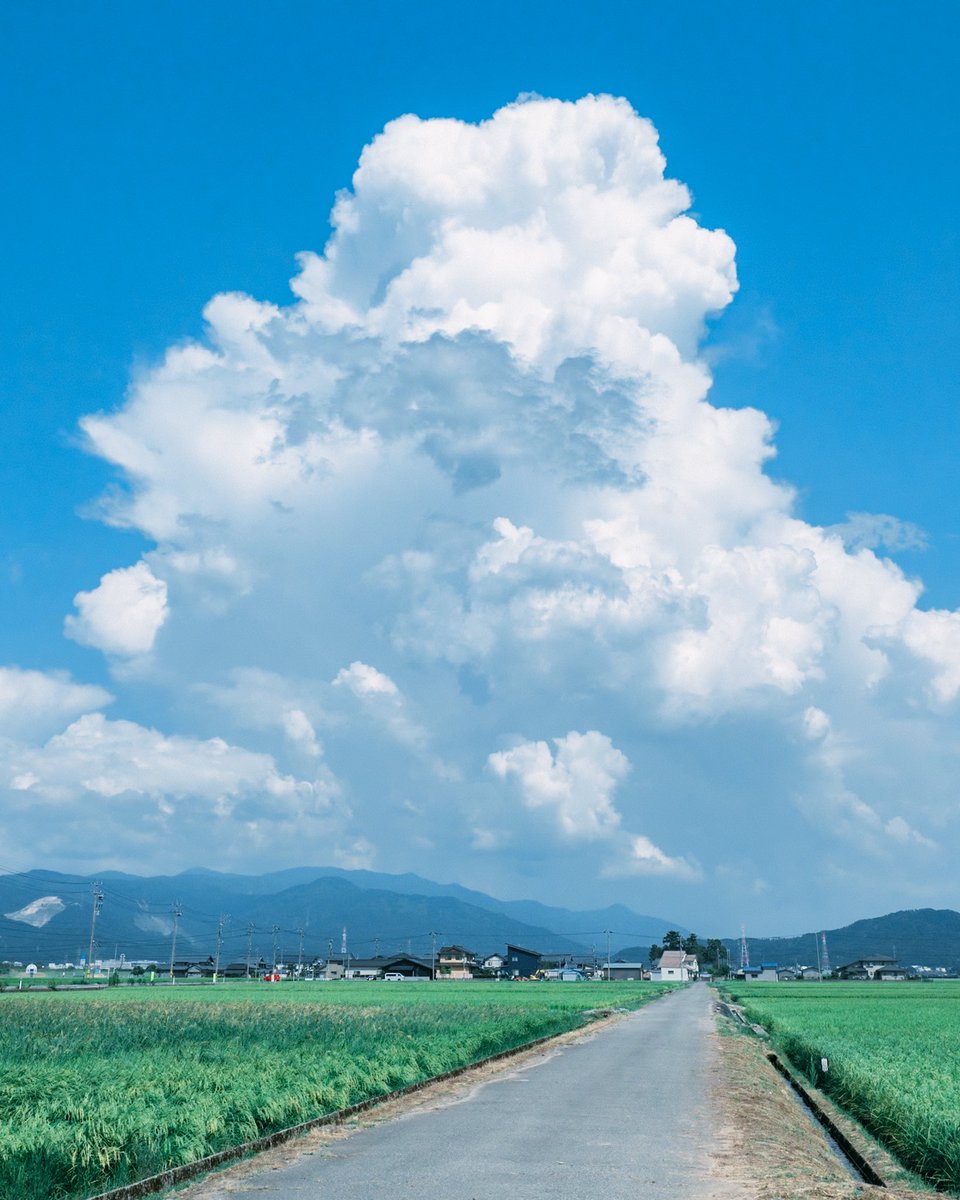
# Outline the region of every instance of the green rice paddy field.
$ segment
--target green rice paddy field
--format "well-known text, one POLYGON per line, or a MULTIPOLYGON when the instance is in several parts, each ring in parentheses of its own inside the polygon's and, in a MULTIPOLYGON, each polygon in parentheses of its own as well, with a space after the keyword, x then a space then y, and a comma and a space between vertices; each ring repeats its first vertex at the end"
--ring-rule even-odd
POLYGON ((0 1196, 31 1200, 86 1197, 273 1131, 434 1076, 537 1038, 581 1027, 597 1007, 637 1008, 663 991, 664 985, 633 983, 339 983, 229 984, 204 988, 111 989, 98 992, 0 993, 0 1196))
POLYGON ((767 1027, 777 1049, 787 1056, 794 1066, 884 1142, 905 1165, 940 1188, 960 1193, 960 983, 930 983, 724 984, 724 988, 744 1007, 750 1019, 767 1027), (829 1060, 826 1074, 821 1070, 821 1058, 829 1060))

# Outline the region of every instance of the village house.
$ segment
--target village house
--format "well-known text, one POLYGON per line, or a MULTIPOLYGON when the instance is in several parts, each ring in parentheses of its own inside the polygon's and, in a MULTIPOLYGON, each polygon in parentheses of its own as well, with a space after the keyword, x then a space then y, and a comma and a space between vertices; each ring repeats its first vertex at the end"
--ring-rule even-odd
POLYGON ((699 974, 699 965, 696 957, 681 950, 665 950, 661 956, 657 970, 662 981, 675 981, 684 982, 698 978, 699 974))
POLYGON ((541 963, 541 956, 538 952, 514 945, 508 944, 506 956, 504 962, 504 971, 509 977, 520 978, 531 978, 539 971, 541 963))
POLYGON ((892 956, 876 955, 871 957, 858 959, 838 967, 837 972, 841 979, 850 980, 900 981, 906 980, 906 972, 892 956))
POLYGON ((464 980, 473 978, 477 969, 476 954, 459 945, 442 946, 438 952, 437 979, 464 980))

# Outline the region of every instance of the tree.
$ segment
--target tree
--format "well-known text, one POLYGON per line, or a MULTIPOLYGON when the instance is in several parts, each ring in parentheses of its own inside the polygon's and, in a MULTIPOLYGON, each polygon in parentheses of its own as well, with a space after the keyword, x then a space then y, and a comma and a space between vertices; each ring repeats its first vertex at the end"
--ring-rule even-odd
POLYGON ((692 933, 682 940, 680 947, 685 953, 699 957, 704 954, 704 949, 700 944, 696 934, 692 933))
POLYGON ((649 953, 649 960, 652 965, 657 964, 662 956, 663 951, 663 947, 657 944, 653 944, 650 948, 649 953))
POLYGON ((664 935, 663 946, 664 950, 683 950, 683 945, 681 935, 676 930, 671 930, 664 935))
POLYGON ((719 938, 712 938, 707 941, 706 952, 706 959, 711 965, 714 975, 724 975, 728 973, 728 951, 724 943, 719 938))

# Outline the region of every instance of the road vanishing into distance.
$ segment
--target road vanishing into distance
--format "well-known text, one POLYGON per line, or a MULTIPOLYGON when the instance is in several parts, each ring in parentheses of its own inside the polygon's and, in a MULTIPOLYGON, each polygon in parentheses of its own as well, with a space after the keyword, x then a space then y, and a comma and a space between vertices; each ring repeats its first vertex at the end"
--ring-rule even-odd
POLYGON ((715 1195, 708 1172, 715 1125, 710 1086, 713 1049, 710 992, 700 983, 658 999, 630 1016, 482 1081, 441 1107, 421 1108, 325 1144, 278 1166, 266 1160, 206 1181, 198 1195, 265 1200, 365 1200, 376 1197, 415 1197, 421 1200, 578 1200, 595 1195, 606 1200, 685 1198, 715 1195))

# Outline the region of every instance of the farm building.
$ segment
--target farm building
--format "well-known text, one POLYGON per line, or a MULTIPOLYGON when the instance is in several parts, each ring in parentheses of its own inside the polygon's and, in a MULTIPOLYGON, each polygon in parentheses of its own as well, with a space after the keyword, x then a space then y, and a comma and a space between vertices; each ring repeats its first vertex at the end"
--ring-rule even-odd
POLYGON ((615 980, 641 980, 649 976, 649 969, 642 963, 634 962, 612 961, 601 966, 601 974, 603 978, 615 980))

